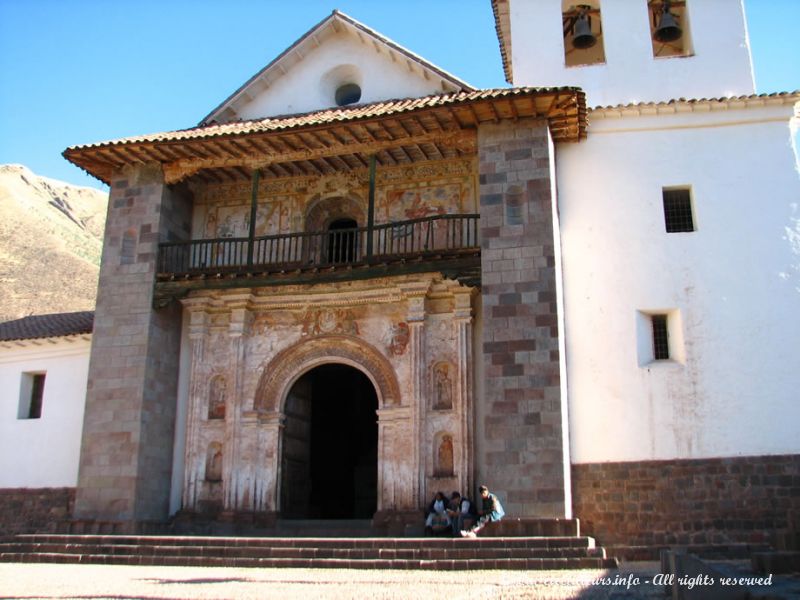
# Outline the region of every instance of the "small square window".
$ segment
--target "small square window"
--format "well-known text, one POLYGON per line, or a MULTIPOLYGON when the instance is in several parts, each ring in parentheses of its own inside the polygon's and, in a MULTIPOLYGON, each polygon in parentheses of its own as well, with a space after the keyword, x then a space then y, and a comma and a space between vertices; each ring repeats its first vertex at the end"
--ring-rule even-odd
POLYGON ((651 315, 653 349, 653 356, 655 360, 666 360, 670 359, 668 331, 668 318, 666 314, 654 315, 651 315))
POLYGON ((695 231, 691 196, 689 189, 662 189, 666 233, 687 232, 691 232, 695 231))
POLYGON ((683 365, 686 361, 686 352, 683 331, 681 311, 676 308, 658 308, 654 310, 637 310, 636 327, 636 338, 638 361, 639 367, 648 367, 656 364, 663 365, 683 365))
POLYGON ((41 418, 43 402, 43 395, 45 383, 45 373, 23 373, 20 388, 20 398, 18 414, 18 419, 37 419, 41 418))

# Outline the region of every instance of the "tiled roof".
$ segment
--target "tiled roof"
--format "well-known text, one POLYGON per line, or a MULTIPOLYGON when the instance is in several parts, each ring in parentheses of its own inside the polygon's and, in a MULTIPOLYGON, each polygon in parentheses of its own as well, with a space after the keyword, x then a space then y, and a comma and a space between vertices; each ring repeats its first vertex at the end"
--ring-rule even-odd
POLYGON ((616 105, 599 106, 589 109, 593 116, 599 116, 604 113, 625 112, 639 112, 643 114, 673 112, 683 109, 688 112, 694 110, 702 110, 713 105, 728 108, 738 108, 753 107, 776 104, 793 104, 800 101, 800 90, 713 98, 706 98, 692 99, 680 98, 657 102, 639 102, 616 105))
POLYGON ((94 315, 94 311, 84 311, 82 312, 60 313, 30 316, 6 322, 0 323, 0 341, 9 341, 70 336, 92 333, 94 315))
POLYGON ((504 75, 507 82, 513 84, 513 75, 511 61, 511 32, 508 0, 493 0, 491 1, 495 25, 496 34, 498 39, 504 75))
POLYGON ((283 131, 308 127, 347 122, 413 112, 421 109, 460 105, 476 101, 518 96, 580 92, 579 88, 569 87, 535 88, 529 87, 487 89, 426 96, 419 98, 396 99, 366 104, 332 108, 292 115, 286 115, 254 120, 237 121, 223 124, 215 124, 168 132, 157 133, 69 147, 66 152, 94 148, 144 143, 154 143, 170 141, 187 141, 264 132, 283 131))

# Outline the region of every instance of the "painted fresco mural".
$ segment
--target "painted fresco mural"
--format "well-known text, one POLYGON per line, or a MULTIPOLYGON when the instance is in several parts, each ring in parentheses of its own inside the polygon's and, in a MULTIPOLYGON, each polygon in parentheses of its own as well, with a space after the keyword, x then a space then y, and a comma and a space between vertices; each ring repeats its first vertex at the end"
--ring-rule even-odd
MULTIPOLYGON (((448 214, 477 212, 477 184, 473 159, 464 158, 439 161, 404 167, 383 167, 378 170, 376 189, 376 224, 387 223, 448 214)), ((368 193, 368 174, 365 170, 342 174, 262 180, 259 188, 256 228, 256 236, 272 235, 305 231, 307 213, 320 199, 341 197, 359 200, 365 215, 368 193)), ((194 239, 247 237, 249 230, 251 187, 245 183, 204 186, 193 190, 195 196, 194 239)))

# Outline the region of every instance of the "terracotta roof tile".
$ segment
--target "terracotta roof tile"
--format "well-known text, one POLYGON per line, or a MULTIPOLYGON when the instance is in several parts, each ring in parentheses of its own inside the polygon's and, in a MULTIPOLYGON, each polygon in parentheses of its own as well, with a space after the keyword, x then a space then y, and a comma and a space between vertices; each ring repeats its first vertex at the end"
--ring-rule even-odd
POLYGON ((759 106, 767 102, 771 103, 775 101, 785 104, 800 102, 800 90, 791 91, 711 98, 701 98, 693 99, 679 98, 666 101, 648 102, 638 102, 616 105, 598 106, 588 109, 591 114, 596 117, 608 113, 614 114, 624 112, 649 111, 665 112, 672 108, 679 107, 685 107, 691 110, 696 108, 701 109, 710 105, 740 105, 734 107, 742 107, 759 106))
POLYGON ((30 316, 6 322, 0 323, 0 341, 8 341, 70 336, 92 333, 94 316, 94 311, 84 311, 82 312, 60 313, 30 316))
POLYGON ((196 140, 218 137, 239 135, 262 132, 279 131, 340 122, 346 122, 412 112, 418 110, 504 97, 567 92, 580 92, 579 88, 569 87, 535 88, 529 87, 489 89, 433 95, 417 98, 396 99, 366 104, 332 108, 292 115, 285 115, 253 120, 238 121, 222 124, 215 124, 168 132, 156 133, 69 147, 66 152, 95 148, 133 144, 196 140))

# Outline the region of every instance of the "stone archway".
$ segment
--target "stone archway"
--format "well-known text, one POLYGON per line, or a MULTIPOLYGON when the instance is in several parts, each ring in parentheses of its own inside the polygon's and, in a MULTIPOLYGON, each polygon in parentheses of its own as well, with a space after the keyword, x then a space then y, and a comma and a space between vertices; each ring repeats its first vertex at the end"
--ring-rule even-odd
POLYGON ((300 342, 280 352, 265 366, 258 384, 254 401, 254 410, 260 413, 282 413, 288 391, 301 375, 317 365, 332 362, 347 364, 360 370, 374 383, 378 396, 378 404, 380 408, 398 406, 401 402, 401 393, 393 366, 378 350, 366 342, 356 337, 343 335, 321 335, 300 342))
POLYGON ((306 211, 304 226, 304 232, 319 232, 326 231, 331 223, 340 219, 352 219, 362 228, 366 223, 366 213, 364 203, 357 197, 353 195, 331 196, 312 200, 306 211))
POLYGON ((319 366, 333 363, 354 368, 368 379, 375 391, 378 433, 377 454, 377 511, 407 509, 413 507, 413 458, 408 446, 412 430, 410 407, 402 404, 400 386, 392 363, 377 349, 356 336, 340 334, 325 334, 309 337, 279 352, 264 368, 259 380, 254 401, 254 411, 265 428, 263 454, 266 459, 261 470, 266 478, 262 486, 266 493, 263 504, 277 514, 281 513, 283 448, 287 398, 294 385, 308 372, 319 366))

